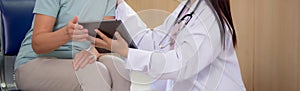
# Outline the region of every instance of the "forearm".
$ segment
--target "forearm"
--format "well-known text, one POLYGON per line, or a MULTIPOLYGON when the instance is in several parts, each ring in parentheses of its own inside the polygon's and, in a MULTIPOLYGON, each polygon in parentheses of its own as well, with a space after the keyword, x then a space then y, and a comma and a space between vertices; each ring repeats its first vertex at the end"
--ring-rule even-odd
POLYGON ((60 47, 60 46, 65 44, 71 40, 71 38, 70 38, 66 29, 66 27, 64 27, 54 32, 40 33, 35 35, 37 36, 33 37, 32 42, 32 47, 34 51, 38 54, 46 54, 51 52, 55 50, 60 47))

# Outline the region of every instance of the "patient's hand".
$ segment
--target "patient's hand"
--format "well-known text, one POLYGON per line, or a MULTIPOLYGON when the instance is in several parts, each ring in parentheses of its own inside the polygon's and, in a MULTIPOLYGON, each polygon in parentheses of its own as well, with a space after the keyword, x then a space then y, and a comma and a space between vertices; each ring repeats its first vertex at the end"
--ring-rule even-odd
POLYGON ((81 51, 75 55, 75 57, 73 63, 73 67, 76 71, 80 68, 84 68, 87 64, 91 64, 95 62, 96 60, 96 56, 93 52, 85 50, 83 50, 81 51))
POLYGON ((85 40, 89 37, 88 33, 88 30, 83 27, 83 26, 78 24, 78 16, 75 16, 73 20, 69 21, 69 23, 67 25, 67 33, 72 40, 81 42, 83 41, 87 41, 85 40))

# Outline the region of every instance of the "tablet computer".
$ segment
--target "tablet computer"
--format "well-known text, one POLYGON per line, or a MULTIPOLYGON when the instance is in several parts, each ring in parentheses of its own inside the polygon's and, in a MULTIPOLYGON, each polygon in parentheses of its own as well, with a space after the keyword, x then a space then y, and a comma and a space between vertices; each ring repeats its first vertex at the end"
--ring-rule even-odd
MULTIPOLYGON (((93 30, 97 29, 99 30, 108 37, 114 39, 116 39, 116 37, 114 37, 114 34, 117 30, 120 34, 128 44, 129 48, 133 48, 137 49, 137 47, 133 40, 132 39, 126 28, 123 24, 121 20, 103 20, 105 21, 97 22, 80 22, 78 23, 84 27, 84 28, 88 29, 88 33, 89 35, 97 38, 102 38, 93 30)), ((102 48, 95 48, 99 51, 97 52, 104 53, 110 53, 111 51, 106 50, 102 48)))

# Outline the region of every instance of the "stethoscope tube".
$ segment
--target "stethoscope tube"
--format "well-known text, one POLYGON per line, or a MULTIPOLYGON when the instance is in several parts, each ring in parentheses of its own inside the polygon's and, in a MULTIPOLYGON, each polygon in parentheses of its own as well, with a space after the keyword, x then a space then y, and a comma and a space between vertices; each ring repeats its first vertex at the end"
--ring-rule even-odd
POLYGON ((172 27, 169 28, 167 34, 165 34, 165 35, 159 43, 159 45, 158 43, 160 49, 162 49, 166 47, 167 47, 167 45, 163 46, 162 44, 166 39, 168 36, 168 35, 171 31, 176 25, 177 24, 179 24, 187 18, 188 18, 183 27, 183 28, 178 31, 179 32, 188 24, 191 19, 192 19, 193 15, 197 9, 199 7, 202 0, 198 0, 197 4, 196 6, 190 14, 187 14, 184 16, 179 20, 179 19, 181 15, 188 6, 189 3, 191 3, 191 0, 188 0, 185 4, 183 8, 181 10, 176 18, 174 23, 173 23, 172 27))

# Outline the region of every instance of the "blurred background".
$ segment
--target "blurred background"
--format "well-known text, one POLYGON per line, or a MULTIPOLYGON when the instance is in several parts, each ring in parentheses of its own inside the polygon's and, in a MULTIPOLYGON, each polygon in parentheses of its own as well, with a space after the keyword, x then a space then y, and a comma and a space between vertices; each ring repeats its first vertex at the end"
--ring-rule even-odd
MULTIPOLYGON (((238 46, 237 51, 240 65, 244 82, 248 91, 300 91, 300 0, 231 0, 231 8, 235 25, 238 35, 238 46)), ((161 24, 166 17, 177 7, 181 0, 126 0, 138 13, 145 22, 147 24, 152 28, 156 26, 161 24)))

